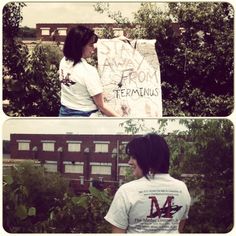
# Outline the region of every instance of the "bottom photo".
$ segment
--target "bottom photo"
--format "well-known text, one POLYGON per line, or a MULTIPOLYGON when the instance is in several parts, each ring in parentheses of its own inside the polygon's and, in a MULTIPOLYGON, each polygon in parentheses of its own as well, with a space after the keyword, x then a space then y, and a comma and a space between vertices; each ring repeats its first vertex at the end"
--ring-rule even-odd
POLYGON ((37 119, 12 119, 5 120, 2 130, 2 180, 2 219, 3 229, 8 233, 187 233, 226 233, 231 231, 233 227, 234 197, 233 187, 234 165, 234 128, 232 122, 227 119, 103 119, 98 118, 90 119, 45 118, 37 119))

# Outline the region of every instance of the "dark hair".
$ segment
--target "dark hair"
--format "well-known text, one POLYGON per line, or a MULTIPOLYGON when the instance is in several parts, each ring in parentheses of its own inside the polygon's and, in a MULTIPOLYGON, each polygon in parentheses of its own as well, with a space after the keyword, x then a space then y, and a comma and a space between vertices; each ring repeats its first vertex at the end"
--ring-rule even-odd
POLYGON ((154 133, 152 133, 144 136, 135 138, 128 143, 126 147, 126 153, 130 156, 137 160, 138 165, 142 169, 144 176, 148 177, 147 176, 149 172, 154 173, 152 174, 159 173, 168 173, 169 169, 169 160, 170 156, 169 152, 169 148, 164 138, 154 133))
POLYGON ((78 25, 70 29, 66 37, 64 45, 63 51, 65 58, 74 62, 74 65, 81 61, 84 46, 90 42, 91 39, 93 43, 96 43, 98 39, 98 37, 94 32, 93 30, 83 26, 78 25))

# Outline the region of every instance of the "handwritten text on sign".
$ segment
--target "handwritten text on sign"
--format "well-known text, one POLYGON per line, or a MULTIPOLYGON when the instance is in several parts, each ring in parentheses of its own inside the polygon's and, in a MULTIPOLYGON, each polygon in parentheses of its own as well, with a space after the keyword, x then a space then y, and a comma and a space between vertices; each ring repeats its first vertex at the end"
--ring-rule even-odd
MULTIPOLYGON (((98 66, 104 89, 105 101, 122 116, 131 117, 158 117, 162 116, 162 108, 161 91, 160 74, 159 63, 157 68, 153 68, 146 60, 144 56, 127 41, 127 43, 119 39, 102 39, 98 41, 98 66)), ((158 61, 157 56, 156 59, 158 61)))

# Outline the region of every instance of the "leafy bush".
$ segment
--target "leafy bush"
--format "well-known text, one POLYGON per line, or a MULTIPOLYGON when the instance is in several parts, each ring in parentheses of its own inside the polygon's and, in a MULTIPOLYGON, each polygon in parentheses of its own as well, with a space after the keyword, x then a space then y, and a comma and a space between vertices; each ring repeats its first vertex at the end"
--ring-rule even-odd
POLYGON ((174 92, 171 91, 167 92, 165 86, 163 88, 164 107, 166 108, 165 115, 169 116, 173 115, 198 116, 225 116, 230 115, 233 110, 233 10, 231 5, 227 3, 169 3, 169 15, 182 27, 182 31, 178 34, 170 27, 171 23, 167 20, 156 29, 156 40, 157 38, 156 48, 161 66, 162 81, 171 88, 174 92), (174 111, 168 110, 168 106, 179 109, 174 111))
POLYGON ((50 218, 50 223, 53 227, 51 232, 58 233, 107 233, 111 232, 111 228, 109 224, 104 220, 104 216, 105 216, 108 210, 109 206, 111 202, 111 197, 107 191, 100 191, 94 187, 90 187, 90 193, 84 193, 79 196, 73 196, 71 197, 67 195, 63 200, 64 203, 62 207, 58 207, 54 209, 51 213, 50 218))
POLYGON ((9 3, 4 6, 3 13, 3 100, 8 101, 8 103, 3 108, 5 113, 10 116, 57 116, 58 114, 60 103, 59 93, 60 89, 60 85, 58 77, 58 72, 59 62, 62 57, 62 53, 59 48, 53 44, 49 45, 38 44, 34 47, 32 52, 30 52, 27 46, 16 38, 19 32, 19 25, 22 19, 21 14, 21 9, 26 5, 22 3, 9 3))
POLYGON ((15 66, 12 64, 5 67, 3 81, 3 98, 9 100, 9 105, 4 108, 5 113, 10 116, 58 116, 58 113, 60 105, 60 95, 59 97, 60 86, 58 70, 59 64, 59 60, 62 55, 58 48, 53 45, 49 45, 45 46, 39 43, 34 48, 30 55, 27 48, 23 43, 17 43, 13 54, 15 59, 15 66))
POLYGON ((93 187, 90 187, 90 193, 84 193, 79 196, 70 191, 68 182, 63 179, 59 174, 53 173, 45 173, 44 167, 34 166, 32 162, 25 162, 12 169, 11 174, 4 177, 3 190, 3 226, 6 231, 10 233, 103 233, 110 232, 110 226, 103 218, 108 210, 112 198, 108 190, 100 191, 93 187))
POLYGON ((198 88, 194 88, 187 80, 184 85, 180 88, 176 85, 172 85, 167 82, 162 82, 163 104, 163 115, 166 116, 225 116, 229 114, 233 110, 234 106, 234 99, 232 96, 224 95, 217 95, 213 93, 208 96, 205 92, 198 88))
POLYGON ((60 205, 64 195, 68 188, 66 182, 57 175, 51 174, 45 174, 43 167, 34 167, 31 162, 26 162, 11 170, 11 175, 9 175, 4 177, 3 194, 3 223, 4 229, 8 232, 34 232, 40 227, 46 226, 48 217, 50 213, 50 209, 60 205))
POLYGON ((189 129, 189 143, 186 142, 182 147, 185 151, 184 155, 185 157, 181 172, 186 173, 193 173, 197 174, 198 178, 190 178, 187 183, 190 189, 194 191, 196 189, 201 190, 203 194, 200 197, 198 202, 195 202, 191 208, 186 232, 195 233, 227 233, 233 228, 233 200, 234 198, 233 189, 233 124, 228 120, 195 120, 190 122, 188 121, 185 122, 189 129))

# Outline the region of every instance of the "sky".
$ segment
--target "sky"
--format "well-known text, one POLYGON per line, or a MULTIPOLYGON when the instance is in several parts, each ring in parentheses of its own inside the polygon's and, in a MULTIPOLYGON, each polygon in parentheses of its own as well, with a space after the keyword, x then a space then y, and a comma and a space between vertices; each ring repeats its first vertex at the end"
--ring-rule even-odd
MULTIPOLYGON (((94 7, 95 2, 88 1, 86 2, 59 2, 61 3, 55 2, 40 2, 34 1, 26 4, 22 11, 23 20, 20 26, 36 27, 36 23, 110 23, 115 22, 109 18, 105 13, 101 14, 95 11, 93 5, 94 7)), ((133 12, 137 11, 140 7, 140 3, 134 2, 124 3, 118 2, 120 3, 110 3, 110 11, 121 11, 123 16, 129 18, 130 20, 133 19, 133 12)))
MULTIPOLYGON (((125 129, 119 125, 127 119, 107 118, 93 118, 95 119, 87 118, 74 119, 42 118, 26 118, 22 119, 16 118, 12 118, 5 121, 2 126, 2 134, 3 140, 10 140, 10 133, 27 133, 50 134, 64 134, 68 133, 79 134, 125 134, 125 129)), ((144 134, 150 132, 152 128, 159 129, 159 124, 157 123, 157 119, 145 119, 145 126, 147 129, 140 133, 144 134)), ((179 124, 179 120, 177 119, 173 121, 170 121, 166 132, 172 132, 175 130, 183 130, 186 128, 184 126, 179 124)))

